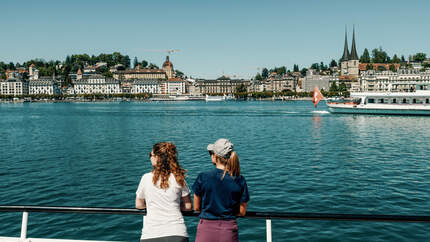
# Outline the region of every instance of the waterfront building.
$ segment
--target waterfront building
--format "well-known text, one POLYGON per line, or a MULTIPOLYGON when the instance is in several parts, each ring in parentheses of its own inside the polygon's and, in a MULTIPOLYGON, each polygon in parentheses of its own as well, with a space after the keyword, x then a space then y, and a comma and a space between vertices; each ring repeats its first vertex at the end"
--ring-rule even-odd
POLYGON ((428 70, 421 72, 415 69, 401 69, 397 72, 389 71, 380 71, 370 70, 363 72, 360 77, 361 87, 361 91, 372 92, 403 92, 414 91, 416 85, 425 86, 430 85, 430 70, 428 70))
POLYGON ((96 71, 96 66, 89 65, 84 67, 84 71, 82 72, 87 73, 93 73, 93 75, 96 71))
POLYGON ((170 78, 170 79, 163 81, 161 81, 160 86, 160 93, 163 94, 173 94, 178 95, 186 93, 185 82, 185 81, 179 78, 170 78))
POLYGON ((302 87, 303 91, 307 92, 311 92, 313 91, 315 86, 317 86, 320 90, 324 90, 328 91, 330 86, 330 83, 334 81, 338 81, 338 79, 336 75, 320 75, 316 70, 310 69, 309 69, 306 76, 302 79, 302 87))
POLYGON ((163 80, 167 80, 167 76, 165 71, 164 70, 147 68, 141 69, 135 68, 137 69, 132 69, 115 71, 112 73, 114 78, 114 79, 119 80, 142 79, 148 79, 153 80, 151 79, 163 80))
POLYGON ((41 77, 36 80, 31 80, 28 82, 29 88, 29 94, 32 95, 42 94, 51 95, 57 95, 61 93, 61 91, 55 79, 56 78, 48 77, 41 77))
POLYGON ((156 94, 161 93, 160 88, 160 83, 159 81, 155 79, 151 80, 147 79, 137 79, 130 82, 131 86, 130 93, 135 94, 147 93, 152 94, 156 94))
POLYGON ((243 85, 247 88, 250 84, 250 81, 248 80, 237 79, 233 80, 227 79, 220 79, 218 80, 197 80, 195 83, 195 87, 198 93, 203 94, 233 94, 237 91, 236 90, 239 85, 243 85))
POLYGON ((84 78, 87 78, 97 73, 93 72, 81 72, 83 71, 79 68, 77 72, 76 73, 72 73, 68 75, 70 79, 72 82, 73 84, 76 80, 80 80, 84 78))
POLYGON ((122 93, 120 83, 121 82, 112 78, 106 78, 102 75, 96 74, 95 75, 87 76, 74 82, 74 94, 118 94, 122 93))
POLYGON ((253 92, 268 92, 273 91, 273 86, 271 82, 269 80, 265 79, 264 80, 258 81, 253 82, 252 87, 250 91, 253 92))
POLYGON ((271 85, 271 90, 274 92, 281 92, 285 90, 295 91, 296 90, 297 78, 288 74, 280 75, 274 74, 276 75, 271 75, 268 79, 271 85))
POLYGON ((13 77, 9 77, 9 78, 0 82, 0 95, 11 95, 15 96, 28 95, 29 91, 28 81, 13 77))
POLYGON ((95 67, 96 69, 103 66, 107 66, 108 64, 105 62, 97 62, 95 67))
POLYGON ((166 61, 163 63, 162 68, 165 72, 167 76, 168 79, 170 79, 174 78, 174 73, 173 64, 170 62, 169 57, 170 56, 166 56, 166 61))

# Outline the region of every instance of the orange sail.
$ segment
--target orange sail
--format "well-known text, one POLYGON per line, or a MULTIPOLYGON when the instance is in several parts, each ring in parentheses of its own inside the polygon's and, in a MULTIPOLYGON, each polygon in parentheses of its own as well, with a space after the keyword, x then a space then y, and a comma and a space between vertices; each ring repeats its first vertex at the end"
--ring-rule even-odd
POLYGON ((315 108, 316 108, 319 101, 323 99, 323 97, 317 86, 315 86, 313 96, 313 100, 311 101, 315 104, 315 108))

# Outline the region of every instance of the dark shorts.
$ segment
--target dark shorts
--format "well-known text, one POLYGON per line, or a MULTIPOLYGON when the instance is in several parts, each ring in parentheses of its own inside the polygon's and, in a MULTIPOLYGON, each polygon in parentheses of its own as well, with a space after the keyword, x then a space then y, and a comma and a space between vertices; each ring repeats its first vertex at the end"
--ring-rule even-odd
POLYGON ((196 238, 195 242, 234 242, 239 241, 238 234, 238 226, 236 220, 212 220, 200 219, 197 230, 196 238))
POLYGON ((168 236, 164 237, 155 238, 147 239, 143 239, 139 241, 143 242, 189 242, 189 241, 188 237, 178 236, 168 236))

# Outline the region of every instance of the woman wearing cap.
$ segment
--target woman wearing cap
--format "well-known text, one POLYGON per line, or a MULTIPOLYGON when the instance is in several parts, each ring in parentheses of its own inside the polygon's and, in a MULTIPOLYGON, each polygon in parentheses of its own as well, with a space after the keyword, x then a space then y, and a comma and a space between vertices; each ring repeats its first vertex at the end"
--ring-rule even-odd
POLYGON ((200 212, 200 221, 198 225, 196 237, 196 242, 227 241, 238 241, 238 228, 236 220, 236 216, 244 216, 246 213, 246 208, 249 197, 247 185, 244 177, 240 175, 239 159, 233 148, 233 144, 228 139, 219 139, 213 144, 209 144, 207 148, 211 157, 212 162, 216 167, 213 169, 199 174, 193 186, 194 197, 193 200, 195 210, 200 212))
POLYGON ((144 220, 141 238, 141 241, 153 241, 180 242, 189 241, 187 232, 181 210, 191 211, 191 205, 190 192, 185 181, 185 170, 178 164, 176 147, 173 143, 167 142, 161 142, 154 145, 149 155, 153 168, 152 172, 144 174, 141 180, 136 193, 136 209, 142 209, 147 208, 147 214, 144 220))

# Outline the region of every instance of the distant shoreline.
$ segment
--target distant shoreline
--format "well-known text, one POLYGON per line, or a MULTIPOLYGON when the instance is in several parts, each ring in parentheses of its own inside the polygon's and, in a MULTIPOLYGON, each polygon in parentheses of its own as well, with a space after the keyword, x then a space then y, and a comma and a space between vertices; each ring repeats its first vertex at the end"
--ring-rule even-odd
MULTIPOLYGON (((10 104, 33 103, 103 103, 103 102, 107 103, 136 102, 134 103, 143 102, 182 102, 180 103, 187 102, 207 102, 204 100, 190 100, 192 101, 186 100, 144 100, 113 100, 105 99, 103 100, 35 100, 29 101, 19 100, 15 101, 7 100, 0 100, 0 103, 6 104, 10 104)), ((312 101, 312 98, 309 98, 299 98, 284 100, 274 100, 271 98, 252 99, 248 100, 241 100, 219 101, 213 103, 234 102, 246 102, 261 101, 267 102, 269 101, 274 102, 278 102, 301 101, 312 101)))

